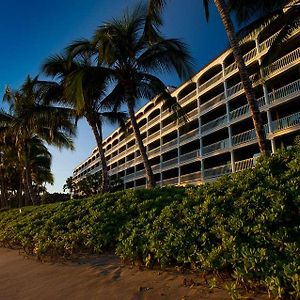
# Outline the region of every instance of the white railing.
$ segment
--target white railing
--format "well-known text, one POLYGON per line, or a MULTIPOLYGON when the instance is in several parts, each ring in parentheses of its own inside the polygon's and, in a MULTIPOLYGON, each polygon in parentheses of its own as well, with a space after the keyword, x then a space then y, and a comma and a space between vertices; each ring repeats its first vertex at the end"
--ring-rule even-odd
POLYGON ((171 123, 167 125, 162 128, 162 131, 165 132, 169 130, 177 127, 177 126, 176 122, 172 121, 171 123))
POLYGON ((201 129, 202 133, 212 129, 218 127, 227 123, 227 115, 224 115, 211 121, 201 126, 201 129))
POLYGON ((240 117, 241 116, 245 115, 250 113, 250 108, 248 104, 246 104, 230 112, 230 120, 233 120, 240 117))
POLYGON ((274 34, 266 40, 264 42, 260 43, 259 47, 260 51, 264 51, 265 49, 269 49, 278 35, 280 33, 278 32, 274 34))
POLYGON ((254 158, 250 158, 248 159, 247 159, 235 162, 235 172, 238 172, 246 169, 250 169, 254 167, 255 163, 255 162, 254 158))
POLYGON ((229 144, 229 138, 222 140, 213 144, 203 147, 203 153, 204 155, 217 151, 222 150, 228 148, 229 144))
POLYGON ((163 162, 162 163, 162 168, 170 167, 174 165, 177 165, 178 163, 178 159, 177 157, 163 162))
POLYGON ((145 170, 140 170, 136 172, 135 173, 135 178, 138 178, 146 176, 145 175, 145 170))
POLYGON ((232 172, 232 169, 230 164, 225 164, 227 165, 224 165, 208 169, 204 170, 204 178, 207 179, 218 177, 223 175, 228 174, 232 172))
POLYGON ((188 174, 182 175, 180 178, 180 182, 182 183, 186 183, 198 181, 202 179, 202 176, 200 171, 196 172, 188 174))
POLYGON ((198 158, 200 158, 200 154, 198 150, 196 150, 182 155, 178 158, 180 159, 180 163, 183 162, 189 161, 190 160, 194 160, 198 158))
POLYGON ((147 140, 148 144, 151 143, 149 142, 155 139, 160 136, 160 130, 154 132, 150 135, 149 135, 147 140))
POLYGON ((151 156, 153 156, 160 153, 160 147, 156 147, 158 148, 153 149, 149 151, 148 150, 148 154, 149 158, 151 156))
POLYGON ((182 104, 187 101, 194 97, 194 95, 195 97, 197 92, 198 91, 194 90, 193 91, 184 97, 180 99, 179 98, 179 103, 182 104))
POLYGON ((199 129, 197 128, 195 129, 194 129, 191 131, 182 135, 181 137, 180 135, 180 143, 182 143, 184 141, 191 140, 195 139, 199 137, 199 129))
POLYGON ((171 185, 178 184, 178 177, 174 177, 176 178, 164 179, 163 180, 163 186, 167 185, 171 185))
MULTIPOLYGON (((246 63, 256 57, 257 53, 257 49, 255 48, 251 50, 243 56, 244 58, 245 63, 246 63)), ((227 67, 225 69, 225 75, 226 75, 237 69, 237 65, 235 61, 234 63, 233 63, 227 67)))
POLYGON ((169 149, 173 146, 177 145, 178 142, 176 137, 175 139, 168 142, 162 145, 162 151, 168 150, 169 149))
POLYGON ((298 48, 279 59, 274 62, 268 66, 264 68, 264 74, 267 76, 271 74, 276 71, 288 66, 296 62, 300 63, 300 47, 298 48))
POLYGON ((196 108, 194 109, 187 114, 187 116, 189 119, 193 119, 194 117, 198 115, 198 108, 196 108))
POLYGON ((129 174, 125 176, 125 180, 128 181, 129 181, 135 178, 135 173, 131 173, 133 174, 129 174))
POLYGON ((211 84, 212 86, 215 82, 219 81, 222 77, 222 71, 218 73, 211 78, 207 81, 200 85, 199 89, 203 90, 210 86, 211 84))
POLYGON ((149 127, 153 124, 157 122, 159 119, 160 121, 160 115, 157 116, 151 120, 149 121, 148 122, 148 127, 149 127))
POLYGON ((151 167, 154 174, 155 173, 157 172, 160 171, 160 164, 155 164, 157 165, 154 165, 151 167))
POLYGON ((147 124, 145 124, 141 127, 140 128, 140 132, 144 132, 147 128, 147 124))
POLYGON ((232 138, 232 142, 233 146, 245 143, 256 139, 256 133, 254 129, 250 129, 252 130, 249 130, 233 136, 232 138))
POLYGON ((132 167, 135 163, 135 160, 133 159, 131 160, 126 162, 126 168, 132 167))
POLYGON ((300 79, 297 80, 291 83, 273 91, 268 94, 269 101, 270 103, 274 103, 277 99, 278 100, 282 99, 291 95, 300 93, 300 79))
POLYGON ((223 92, 221 93, 208 101, 202 104, 201 105, 201 111, 205 111, 207 109, 224 100, 225 98, 225 93, 223 92))
POLYGON ((239 83, 235 85, 228 89, 227 90, 227 97, 230 97, 235 94, 243 90, 243 86, 242 82, 239 82, 239 83))
POLYGON ((299 125, 300 125, 300 112, 296 113, 291 115, 272 122, 272 131, 275 132, 293 127, 299 125))

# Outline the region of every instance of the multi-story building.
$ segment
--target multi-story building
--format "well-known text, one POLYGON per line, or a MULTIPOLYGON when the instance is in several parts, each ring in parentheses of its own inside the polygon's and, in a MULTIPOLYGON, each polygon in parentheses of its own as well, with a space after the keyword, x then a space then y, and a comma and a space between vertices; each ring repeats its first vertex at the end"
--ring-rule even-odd
MULTIPOLYGON (((212 180, 222 175, 253 167, 259 150, 253 125, 236 64, 231 50, 227 50, 201 70, 189 80, 172 92, 186 112, 189 120, 185 122, 174 119, 174 115, 168 108, 162 99, 158 97, 150 101, 138 111, 136 115, 143 139, 157 183, 161 185, 173 185, 196 184, 212 180)), ((294 31, 275 61, 266 67, 262 67, 261 60, 278 34, 276 26, 272 26, 268 30, 262 29, 248 36, 241 46, 246 64, 250 73, 258 104, 261 111, 269 146, 273 152, 278 148, 292 144, 296 135, 300 133, 300 27, 294 31)), ((145 187, 146 183, 144 166, 131 128, 128 135, 119 128, 105 139, 104 144, 107 159, 110 178, 122 178, 125 188, 145 187)), ((88 174, 92 174, 100 170, 99 155, 96 148, 90 156, 74 170, 73 177, 75 181, 79 181, 88 174)))

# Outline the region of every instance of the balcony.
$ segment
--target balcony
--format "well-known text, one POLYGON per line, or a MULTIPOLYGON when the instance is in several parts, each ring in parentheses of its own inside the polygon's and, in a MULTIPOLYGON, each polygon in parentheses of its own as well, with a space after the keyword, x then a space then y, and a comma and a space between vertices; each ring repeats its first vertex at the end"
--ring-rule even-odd
POLYGON ((300 112, 296 113, 291 115, 272 122, 272 130, 274 133, 277 132, 284 130, 289 129, 296 126, 300 125, 300 112))
POLYGON ((201 132, 203 133, 224 125, 227 123, 227 115, 224 115, 211 121, 201 126, 201 132))
POLYGON ((160 121, 160 115, 157 116, 153 118, 153 119, 148 121, 148 128, 151 128, 149 127, 156 123, 160 121))
POLYGON ((194 109, 188 113, 187 114, 188 119, 191 120, 195 119, 198 115, 198 108, 196 108, 194 109))
POLYGON ((197 128, 189 132, 184 134, 181 136, 180 137, 180 143, 182 144, 183 142, 186 143, 196 139, 199 137, 199 129, 197 128))
POLYGON ((207 88, 220 80, 223 76, 222 71, 220 72, 219 73, 215 75, 207 81, 200 85, 199 90, 203 91, 207 88))
POLYGON ((157 139, 160 138, 160 130, 157 131, 148 136, 147 140, 147 144, 148 144, 157 139))
POLYGON ((145 170, 140 170, 136 172, 135 173, 135 179, 144 178, 145 176, 145 170))
POLYGON ((194 91, 193 91, 184 97, 179 100, 180 105, 181 105, 191 99, 195 97, 197 92, 195 89, 194 91))
POLYGON ((149 151, 148 152, 148 157, 150 158, 158 155, 159 153, 160 155, 160 147, 158 147, 149 151))
POLYGON ((229 138, 222 140, 213 144, 203 147, 203 155, 207 155, 217 151, 220 151, 228 148, 229 146, 229 138))
POLYGON ((297 80, 291 83, 273 91, 268 94, 269 101, 270 105, 279 100, 290 97, 294 95, 296 96, 297 95, 300 93, 300 79, 297 80))
POLYGON ((202 176, 200 171, 197 172, 184 175, 183 174, 180 178, 180 183, 182 184, 186 184, 191 183, 198 182, 202 180, 202 176))
POLYGON ((268 66, 264 68, 264 72, 265 76, 267 76, 271 75, 277 71, 278 71, 287 67, 289 67, 293 64, 299 63, 300 59, 300 47, 298 48, 279 59, 274 62, 268 66))
MULTIPOLYGON (((245 63, 249 62, 255 58, 257 54, 257 50, 258 49, 254 48, 243 56, 244 58, 245 63)), ((234 63, 233 63, 227 67, 225 69, 225 75, 227 75, 236 70, 237 70, 237 65, 235 61, 234 63)))
POLYGON ((221 93, 208 101, 205 103, 201 105, 201 112, 205 111, 209 109, 217 104, 221 102, 225 99, 225 93, 223 92, 221 93))
POLYGON ((177 157, 163 162, 162 163, 162 169, 168 169, 174 167, 178 165, 178 159, 177 157))
POLYGON ((165 179, 162 181, 162 185, 164 186, 169 185, 177 185, 178 183, 178 177, 176 177, 174 178, 165 179))
POLYGON ((254 158, 250 158, 248 159, 243 160, 236 162, 235 163, 235 172, 238 172, 243 170, 248 169, 254 168, 255 162, 254 158))
POLYGON ((204 170, 204 178, 206 179, 210 179, 214 178, 231 173, 232 171, 231 165, 229 164, 225 164, 227 165, 224 165, 208 169, 204 170))
MULTIPOLYGON (((256 140, 256 134, 255 129, 251 129, 251 130, 246 131, 239 134, 233 136, 232 139, 232 145, 235 146, 249 142, 256 140)), ((265 124, 264 127, 265 134, 268 134, 269 132, 268 124, 265 124)))
POLYGON ((168 142, 163 144, 162 147, 162 152, 165 152, 172 149, 173 147, 174 149, 176 145, 177 147, 178 140, 177 142, 177 138, 174 139, 168 142))
POLYGON ((185 163, 196 160, 200 160, 200 154, 199 150, 196 150, 182 155, 178 158, 180 159, 180 163, 185 163))

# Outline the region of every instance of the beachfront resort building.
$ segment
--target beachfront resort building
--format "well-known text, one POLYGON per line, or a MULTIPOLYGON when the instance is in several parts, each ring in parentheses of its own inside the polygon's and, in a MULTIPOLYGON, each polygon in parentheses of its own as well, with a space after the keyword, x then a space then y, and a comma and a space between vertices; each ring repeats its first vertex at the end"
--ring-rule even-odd
MULTIPOLYGON (((259 151, 254 128, 236 64, 231 50, 227 50, 207 65, 189 80, 174 90, 172 94, 184 109, 188 118, 186 122, 175 120, 174 115, 159 96, 151 100, 136 113, 142 136, 157 183, 161 185, 175 185, 198 184, 215 179, 223 175, 253 167, 259 151)), ((291 37, 285 44, 275 61, 266 67, 261 67, 261 59, 267 52, 278 33, 275 25, 270 28, 259 30, 245 38, 241 46, 246 64, 250 73, 258 104, 261 111, 269 146, 272 151, 292 144, 296 136, 300 134, 300 27, 294 31, 291 37)), ((136 188, 145 187, 146 183, 144 167, 133 132, 128 121, 129 129, 127 134, 119 128, 105 139, 104 146, 108 165, 110 179, 121 178, 125 188, 136 188)), ((100 159, 96 148, 87 159, 74 169, 73 176, 74 181, 78 182, 88 175, 100 171, 100 159)))

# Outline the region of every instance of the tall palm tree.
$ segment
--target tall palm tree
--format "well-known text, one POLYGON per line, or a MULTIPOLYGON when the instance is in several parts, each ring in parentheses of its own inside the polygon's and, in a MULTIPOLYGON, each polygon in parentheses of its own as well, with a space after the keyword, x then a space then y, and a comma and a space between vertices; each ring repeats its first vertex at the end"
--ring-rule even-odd
MULTIPOLYGON (((227 34, 234 57, 238 68, 247 101, 249 105, 252 118, 257 138, 260 151, 262 154, 267 155, 268 154, 266 137, 264 131, 261 115, 258 106, 255 96, 251 81, 249 77, 248 71, 240 48, 239 41, 237 38, 233 24, 230 13, 230 8, 238 10, 244 9, 244 5, 231 5, 240 1, 233 0, 213 0, 213 2, 216 7, 218 11, 227 34)), ((149 7, 148 5, 149 15, 151 16, 154 23, 158 20, 160 23, 160 18, 159 16, 162 9, 166 5, 166 0, 149 0, 149 7)), ((203 3, 205 14, 208 21, 209 15, 209 8, 210 0, 203 0, 203 3)), ((248 2, 250 3, 251 1, 242 0, 241 4, 248 2)))
POLYGON ((152 26, 149 21, 146 9, 142 7, 139 7, 131 12, 126 12, 121 19, 115 19, 100 26, 91 42, 83 41, 76 42, 68 48, 72 56, 90 51, 91 55, 98 54, 97 59, 98 65, 107 67, 113 70, 113 74, 116 84, 112 92, 101 103, 106 107, 120 108, 124 103, 127 107, 131 123, 140 152, 143 159, 147 179, 148 187, 155 187, 155 180, 142 139, 139 127, 136 120, 135 111, 136 104, 138 99, 150 99, 161 94, 167 102, 174 104, 174 100, 170 95, 165 85, 154 73, 163 73, 174 70, 181 79, 187 79, 192 75, 191 58, 186 48, 185 44, 176 39, 167 39, 162 37, 156 27, 152 26))
POLYGON ((1 110, 0 115, 0 121, 1 133, 4 137, 7 136, 12 137, 17 151, 18 160, 22 168, 22 175, 27 201, 31 201, 35 205, 37 200, 34 194, 32 183, 31 163, 30 159, 32 156, 32 147, 38 148, 32 144, 34 140, 37 142, 37 138, 59 147, 66 147, 72 149, 73 145, 71 137, 75 135, 75 131, 72 116, 69 112, 63 108, 42 104, 41 91, 38 87, 38 77, 32 78, 28 77, 20 89, 16 91, 7 88, 3 99, 7 101, 10 107, 8 111, 1 110))
POLYGON ((113 123, 117 123, 123 127, 125 123, 126 114, 114 109, 110 111, 105 111, 102 109, 101 102, 105 97, 107 86, 112 75, 110 69, 93 65, 90 59, 73 59, 64 54, 60 56, 51 57, 43 64, 43 69, 44 73, 58 79, 58 82, 44 82, 44 90, 45 88, 44 99, 47 101, 58 101, 71 108, 74 109, 77 118, 85 117, 92 130, 96 141, 102 168, 102 191, 106 193, 109 189, 109 179, 106 159, 103 147, 103 137, 102 128, 104 123, 108 122, 113 123))

